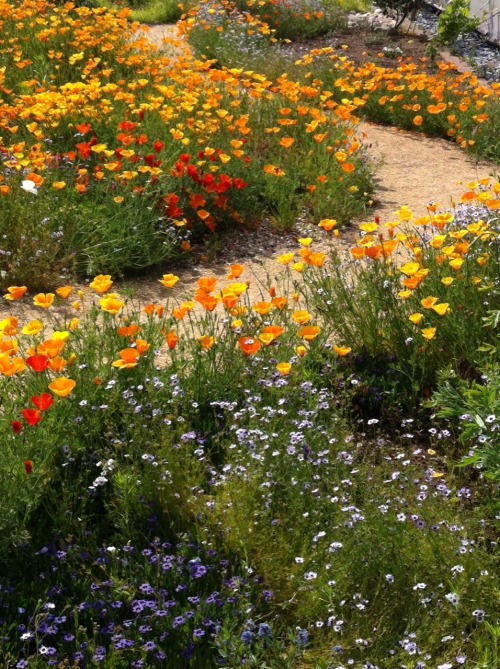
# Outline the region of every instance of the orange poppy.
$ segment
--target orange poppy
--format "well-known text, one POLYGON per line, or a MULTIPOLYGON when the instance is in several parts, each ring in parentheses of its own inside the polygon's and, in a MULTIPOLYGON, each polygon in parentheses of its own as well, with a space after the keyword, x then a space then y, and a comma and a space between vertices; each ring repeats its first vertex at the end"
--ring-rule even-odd
POLYGON ((272 301, 273 305, 279 310, 281 310, 286 306, 288 301, 286 297, 275 297, 272 301))
POLYGON ((18 319, 15 317, 8 317, 0 322, 0 333, 9 336, 13 336, 17 333, 18 323, 18 319))
POLYGON ((350 250, 350 252, 354 259, 359 260, 363 258, 365 254, 365 249, 363 248, 355 247, 350 250))
POLYGON ((165 335, 165 339, 168 347, 172 351, 176 346, 179 340, 179 339, 177 335, 174 331, 171 331, 165 335))
POLYGON ((232 264, 230 267, 230 272, 227 276, 227 279, 231 280, 234 279, 239 278, 243 272, 245 267, 241 264, 232 264))
POLYGON ((273 339, 276 339, 284 333, 284 328, 280 326, 272 325, 271 325, 264 327, 264 328, 262 332, 264 334, 268 334, 272 335, 273 339))
POLYGON ((64 348, 65 342, 61 340, 56 340, 53 339, 42 342, 37 348, 37 355, 43 355, 49 358, 53 358, 59 355, 63 348, 64 348))
POLYGON ((99 294, 103 294, 109 290, 113 284, 113 282, 110 275, 97 275, 89 285, 95 292, 99 294))
POLYGON ((50 384, 48 386, 51 391, 58 396, 64 398, 70 394, 74 388, 77 382, 66 377, 59 377, 50 384))
POLYGON ((262 316, 266 315, 269 313, 273 306, 272 302, 267 302, 261 301, 263 302, 256 303, 252 308, 255 312, 262 316))
POLYGON ((146 340, 142 339, 136 339, 135 343, 136 345, 136 350, 138 354, 139 355, 143 355, 150 347, 150 345, 146 340))
POLYGON ((61 287, 56 289, 56 294, 63 299, 67 299, 73 291, 73 287, 71 286, 63 286, 61 287))
POLYGON ((306 341, 313 341, 319 334, 322 329, 318 326, 305 326, 298 331, 298 335, 306 341))
POLYGON ((207 293, 211 293, 215 288, 218 280, 214 277, 201 277, 197 282, 200 289, 201 290, 207 293))
POLYGON ((33 298, 33 302, 35 306, 42 308, 49 309, 52 304, 55 296, 51 293, 43 294, 45 293, 39 293, 33 298))
POLYGON ((243 336, 238 339, 238 344, 243 353, 248 356, 253 355, 258 352, 261 346, 259 340, 251 337, 243 336))
POLYGON ((116 298, 112 297, 108 297, 106 298, 102 298, 99 302, 102 310, 112 315, 117 315, 124 306, 124 302, 116 298))
POLYGON ((59 373, 63 371, 67 366, 67 361, 61 357, 57 356, 51 359, 50 358, 48 365, 49 369, 55 373, 59 373))
POLYGON ((132 339, 141 331, 141 327, 133 323, 132 325, 120 327, 117 331, 118 336, 125 337, 132 339))
POLYGON ((210 312, 214 310, 218 303, 219 299, 207 294, 203 294, 196 297, 195 296, 195 300, 201 304, 205 309, 205 310, 210 312))
POLYGON ((11 301, 18 300, 22 298, 27 291, 27 287, 25 286, 17 287, 19 286, 12 286, 7 288, 8 294, 4 295, 4 299, 11 301))
POLYGON ((205 350, 209 350, 214 346, 215 342, 215 338, 207 335, 203 335, 205 336, 202 336, 197 339, 198 343, 204 351, 205 350))
POLYGON ((113 362, 112 366, 123 369, 134 368, 138 363, 139 355, 136 349, 132 348, 122 349, 119 353, 120 359, 113 362))

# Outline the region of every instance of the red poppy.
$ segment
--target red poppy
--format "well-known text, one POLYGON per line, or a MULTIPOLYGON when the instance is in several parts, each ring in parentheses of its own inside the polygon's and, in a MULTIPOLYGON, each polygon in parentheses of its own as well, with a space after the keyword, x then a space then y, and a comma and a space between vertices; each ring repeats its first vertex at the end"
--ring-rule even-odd
POLYGON ((33 396, 30 401, 36 406, 39 411, 44 411, 50 408, 53 403, 53 399, 51 395, 47 393, 44 393, 39 396, 33 396))
POLYGON ((153 147, 153 148, 156 153, 160 153, 164 146, 164 143, 159 140, 158 140, 154 142, 153 147))
POLYGON ((40 421, 42 416, 40 411, 36 409, 23 409, 21 412, 23 416, 27 422, 30 426, 34 426, 40 421))
POLYGON ((28 460, 24 461, 24 466, 25 472, 27 475, 31 475, 33 470, 33 465, 32 461, 28 460))
POLYGON ((30 366, 35 372, 43 372, 47 369, 49 362, 49 358, 44 355, 35 355, 30 357, 25 360, 26 364, 30 366))
POLYGON ((14 433, 15 434, 19 434, 21 433, 23 429, 22 425, 19 421, 15 420, 14 419, 11 423, 11 427, 14 433))

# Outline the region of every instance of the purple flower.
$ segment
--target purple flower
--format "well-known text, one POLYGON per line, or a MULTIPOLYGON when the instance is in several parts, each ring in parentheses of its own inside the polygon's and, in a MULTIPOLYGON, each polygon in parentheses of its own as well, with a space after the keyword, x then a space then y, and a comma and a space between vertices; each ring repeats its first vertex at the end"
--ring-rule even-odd
POLYGON ((99 662, 103 660, 105 658, 106 654, 106 649, 103 647, 97 647, 94 654, 93 659, 95 662, 99 662))
POLYGON ((262 623, 259 625, 258 632, 258 636, 261 638, 267 639, 272 638, 272 630, 270 626, 266 623, 262 623))
POLYGON ((248 645, 252 642, 253 638, 253 632, 249 630, 246 630, 242 632, 240 639, 244 644, 248 645))
POLYGON ((190 641, 187 645, 185 649, 181 652, 181 656, 183 660, 189 661, 192 659, 195 653, 196 648, 194 644, 190 641))
POLYGON ((175 630, 178 627, 182 626, 186 621, 186 619, 182 616, 177 616, 179 617, 175 617, 172 624, 172 626, 175 630))

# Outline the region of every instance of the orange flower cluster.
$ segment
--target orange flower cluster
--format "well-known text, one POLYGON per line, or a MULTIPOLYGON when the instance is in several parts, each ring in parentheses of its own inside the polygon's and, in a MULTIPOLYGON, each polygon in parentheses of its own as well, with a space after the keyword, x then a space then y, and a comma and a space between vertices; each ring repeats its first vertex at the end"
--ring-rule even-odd
POLYGON ((482 85, 471 71, 459 74, 453 65, 441 63, 437 74, 429 75, 415 63, 399 57, 397 68, 382 68, 374 62, 367 62, 358 67, 344 56, 333 53, 331 48, 312 51, 295 64, 307 68, 318 60, 327 60, 330 70, 322 80, 322 87, 330 90, 332 94, 325 102, 326 107, 335 108, 340 98, 344 106, 377 122, 389 123, 409 129, 419 129, 430 134, 439 134, 454 140, 464 148, 470 148, 474 145, 488 120, 487 105, 497 104, 500 96, 500 84, 482 85))
POLYGON ((490 224, 481 218, 465 224, 451 211, 438 213, 436 204, 429 204, 427 215, 415 219, 412 213, 405 205, 396 213, 396 220, 382 224, 378 221, 360 224, 361 237, 350 251, 353 260, 384 263, 388 277, 393 277, 395 265, 400 278, 400 284, 397 296, 402 302, 402 310, 407 313, 407 318, 416 326, 424 325, 420 334, 429 341, 436 336, 440 319, 453 313, 454 309, 451 305, 454 285, 464 281, 480 290, 485 290, 483 277, 479 275, 491 260, 491 253, 487 250, 498 237, 498 232, 494 224, 496 213, 500 208, 500 182, 488 178, 468 184, 469 189, 462 197, 462 204, 475 204, 490 218, 490 224), (426 294, 426 283, 436 280, 437 275, 443 292, 442 297, 426 294), (429 319, 432 314, 438 315, 438 319, 429 319))

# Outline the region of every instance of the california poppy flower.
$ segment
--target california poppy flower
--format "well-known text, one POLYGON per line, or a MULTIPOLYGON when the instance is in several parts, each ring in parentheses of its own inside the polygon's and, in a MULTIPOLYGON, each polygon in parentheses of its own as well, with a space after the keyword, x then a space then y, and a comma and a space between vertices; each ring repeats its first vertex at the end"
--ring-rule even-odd
POLYGON ((205 335, 198 338, 198 343, 203 350, 209 350, 214 346, 215 342, 215 338, 207 335, 205 335))
POLYGON ((40 373, 45 371, 48 367, 49 359, 46 355, 34 355, 27 358, 25 362, 30 367, 36 372, 40 373))
POLYGON ((114 297, 109 297, 101 299, 99 302, 102 310, 112 315, 117 315, 124 306, 124 302, 114 297))
POLYGON ((110 275, 97 275, 90 284, 90 286, 95 292, 99 294, 103 294, 109 290, 113 284, 113 282, 110 275))
POLYGON ((244 265, 240 264, 232 264, 230 267, 230 272, 227 276, 227 279, 231 280, 234 279, 239 278, 242 273, 244 270, 244 265))
POLYGON ((429 297, 422 299, 421 302, 422 307, 427 308, 425 309, 430 309, 438 302, 438 298, 433 296, 429 296, 429 297))
POLYGON ((283 327, 274 325, 265 326, 262 332, 264 334, 269 334, 272 336, 273 340, 277 338, 282 335, 285 331, 283 327))
POLYGON ((238 344, 243 353, 248 356, 253 355, 260 349, 261 345, 258 339, 256 339, 247 336, 239 337, 238 344))
POLYGON ((150 347, 150 345, 146 340, 142 339, 136 339, 135 342, 136 350, 138 354, 139 355, 143 355, 150 347))
POLYGON ((31 401, 36 407, 39 411, 43 411, 47 410, 51 407, 53 403, 53 399, 51 395, 47 393, 44 393, 40 395, 31 397, 31 401))
POLYGON ((63 299, 68 299, 73 290, 73 286, 63 286, 61 287, 56 289, 56 294, 63 299))
POLYGON ((66 367, 68 363, 63 357, 57 356, 50 359, 48 366, 50 370, 56 373, 61 373, 66 367))
POLYGON ((36 336, 43 328, 43 323, 38 320, 34 320, 25 325, 22 329, 22 333, 26 335, 36 336))
POLYGON ((127 369, 135 367, 138 363, 139 358, 139 354, 135 348, 124 348, 119 353, 120 359, 112 362, 112 366, 122 369, 127 369))
POLYGON ((14 433, 15 434, 19 434, 22 432, 23 428, 21 422, 17 420, 13 420, 11 423, 11 428, 14 433))
POLYGON ((326 231, 330 231, 337 225, 337 221, 334 219, 322 219, 317 226, 322 228, 326 231))
POLYGON ((15 317, 8 317, 0 322, 0 335, 3 334, 9 336, 15 336, 17 333, 18 323, 18 319, 15 317))
POLYGON ((4 299, 11 301, 18 300, 23 297, 27 290, 27 286, 12 286, 7 288, 8 294, 4 295, 4 299))
POLYGON ((33 427, 41 420, 42 416, 41 411, 37 409, 24 409, 20 412, 25 419, 28 424, 33 427))
POLYGON ((56 379, 48 386, 51 391, 56 395, 63 398, 67 397, 71 393, 75 386, 76 382, 66 377, 60 377, 56 379))
POLYGON ((351 351, 351 347, 333 345, 335 346, 333 348, 338 357, 344 357, 348 355, 351 351))
POLYGON ((172 350, 175 348, 179 340, 178 335, 173 331, 169 331, 165 336, 165 340, 169 349, 172 350))
POLYGON ((205 310, 210 312, 214 310, 217 306, 219 299, 207 294, 202 294, 195 297, 196 301, 200 303, 205 309, 205 310))
POLYGON ((215 288, 218 280, 214 277, 201 277, 197 282, 200 289, 206 293, 211 293, 215 288))
POLYGON ((24 467, 26 475, 31 475, 33 470, 33 465, 32 461, 28 460, 25 460, 24 463, 24 467))
POLYGON ((267 302, 261 301, 263 302, 256 303, 252 308, 255 312, 262 316, 267 315, 271 309, 272 309, 273 305, 271 302, 267 302))
POLYGON ((430 340, 434 338, 435 337, 436 329, 435 327, 431 327, 422 330, 422 336, 427 339, 430 340))
POLYGON ((305 326, 298 331, 298 335, 306 341, 311 341, 315 339, 319 334, 322 329, 318 326, 305 326))
POLYGON ((281 310, 286 306, 288 301, 286 297, 274 297, 272 301, 273 305, 279 310, 281 310))
POLYGON ((305 310, 301 310, 294 312, 292 315, 293 320, 298 324, 304 325, 308 323, 310 321, 311 317, 310 313, 305 310))
POLYGON ((166 274, 158 281, 166 288, 173 288, 174 285, 179 281, 179 277, 176 276, 172 274, 166 274))
POLYGON ((49 309, 52 304, 55 296, 51 293, 43 294, 45 293, 40 293, 33 297, 33 302, 35 306, 42 308, 49 309))
POLYGON ((276 369, 280 375, 285 376, 289 374, 291 370, 292 366, 291 363, 279 363, 276 365, 276 369))
POLYGON ((127 326, 123 326, 117 329, 118 336, 124 337, 132 339, 141 331, 141 327, 135 324, 127 326))
POLYGON ((59 355, 64 347, 66 343, 62 340, 57 340, 51 339, 41 343, 37 348, 37 354, 45 356, 49 358, 53 358, 59 355))

